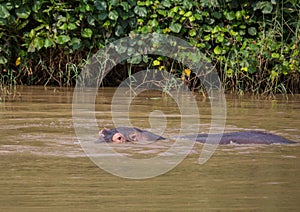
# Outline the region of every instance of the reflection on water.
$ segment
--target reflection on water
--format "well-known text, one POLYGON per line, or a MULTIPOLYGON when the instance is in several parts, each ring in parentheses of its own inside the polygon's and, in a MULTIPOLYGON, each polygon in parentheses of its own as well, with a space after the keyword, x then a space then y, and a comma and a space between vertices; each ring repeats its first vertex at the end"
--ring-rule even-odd
MULTIPOLYGON (((181 164, 171 171, 161 176, 146 180, 128 180, 111 175, 93 164, 81 148, 74 131, 72 117, 72 90, 36 87, 24 87, 18 89, 19 95, 14 101, 0 102, 0 155, 1 159, 0 186, 0 206, 1 210, 54 208, 111 210, 138 211, 145 209, 152 211, 193 211, 197 210, 230 211, 234 210, 255 211, 298 211, 300 207, 299 201, 300 193, 300 145, 239 145, 219 146, 212 158, 204 165, 196 164, 203 145, 196 144, 191 153, 181 164)), ((290 96, 288 100, 280 97, 276 100, 267 100, 250 97, 237 97, 227 96, 227 105, 228 109, 226 131, 257 129, 269 131, 300 143, 300 96, 290 96)), ((143 93, 135 99, 130 108, 131 123, 140 128, 151 129, 148 117, 152 111, 163 111, 167 126, 163 136, 176 136, 180 129, 180 112, 172 99, 157 93, 143 93)), ((116 151, 131 157, 146 158, 165 151, 174 141, 165 141, 147 145, 135 144, 113 145, 116 151)), ((96 101, 96 115, 99 128, 113 127, 110 111, 110 104, 114 89, 106 88, 99 91, 96 101)), ((208 132, 210 125, 210 108, 209 101, 198 97, 201 127, 200 132, 208 132)), ((152 118, 159 118, 160 113, 155 113, 152 118)), ((105 155, 113 160, 114 155, 105 155)))

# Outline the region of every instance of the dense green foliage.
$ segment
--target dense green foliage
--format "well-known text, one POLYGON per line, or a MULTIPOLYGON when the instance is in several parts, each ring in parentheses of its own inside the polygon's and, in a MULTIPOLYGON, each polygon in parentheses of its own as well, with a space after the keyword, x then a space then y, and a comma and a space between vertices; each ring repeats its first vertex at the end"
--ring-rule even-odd
MULTIPOLYGON (((258 93, 299 93, 300 59, 299 51, 300 33, 300 5, 297 0, 250 0, 246 1, 230 0, 148 0, 144 1, 122 0, 17 0, 6 1, 0 0, 0 84, 34 84, 67 86, 72 85, 89 56, 110 42, 133 33, 148 33, 155 32, 174 35, 186 40, 192 45, 200 49, 217 68, 219 75, 227 90, 239 93, 247 92, 258 93)), ((126 77, 129 65, 118 66, 118 71, 107 77, 106 82, 112 84, 117 76, 126 77)), ((164 58, 159 57, 149 61, 148 67, 155 67, 164 65, 168 69, 168 64, 164 58)), ((128 61, 128 63, 136 64, 140 61, 128 61)))

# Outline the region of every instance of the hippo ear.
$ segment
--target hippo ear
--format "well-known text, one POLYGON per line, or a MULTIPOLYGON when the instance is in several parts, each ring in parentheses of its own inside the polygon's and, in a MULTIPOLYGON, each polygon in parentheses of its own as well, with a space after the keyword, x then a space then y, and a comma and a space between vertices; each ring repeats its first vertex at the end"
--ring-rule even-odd
POLYGON ((105 134, 103 133, 109 131, 109 129, 105 127, 103 129, 99 131, 99 136, 101 136, 105 134))
POLYGON ((132 141, 137 141, 137 137, 136 133, 131 133, 133 134, 129 134, 128 136, 131 142, 132 141))

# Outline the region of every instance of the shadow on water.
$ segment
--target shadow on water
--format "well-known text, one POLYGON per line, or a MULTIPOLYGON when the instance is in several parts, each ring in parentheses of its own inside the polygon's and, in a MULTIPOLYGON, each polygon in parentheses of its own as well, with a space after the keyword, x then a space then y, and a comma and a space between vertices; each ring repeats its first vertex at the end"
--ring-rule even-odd
MULTIPOLYGON (((299 199, 300 195, 300 145, 239 145, 219 146, 212 158, 204 165, 196 164, 203 145, 196 144, 188 157, 174 169, 160 176, 146 180, 130 180, 114 176, 97 167, 84 153, 75 135, 72 117, 72 89, 33 87, 22 87, 17 90, 21 97, 13 101, 0 102, 0 154, 1 158, 0 187, 0 209, 4 210, 44 209, 66 208, 75 210, 84 209, 94 209, 106 211, 140 211, 146 209, 150 211, 193 211, 197 210, 228 211, 234 210, 253 211, 296 211, 300 209, 299 199)), ((300 96, 293 96, 288 99, 266 100, 250 97, 238 98, 227 95, 227 105, 228 109, 226 131, 241 131, 250 129, 265 130, 300 143, 300 96)), ((140 128, 152 129, 147 116, 153 111, 162 111, 166 119, 165 135, 176 136, 180 128, 180 114, 173 100, 151 91, 135 98, 130 108, 130 121, 140 128)), ((130 157, 147 158, 164 151, 171 146, 172 140, 146 146, 134 144, 112 145, 115 150, 130 157)), ((110 111, 114 88, 99 89, 96 101, 96 115, 99 128, 113 127, 110 111)), ((200 132, 206 133, 210 127, 210 108, 209 101, 198 97, 201 122, 200 132)))

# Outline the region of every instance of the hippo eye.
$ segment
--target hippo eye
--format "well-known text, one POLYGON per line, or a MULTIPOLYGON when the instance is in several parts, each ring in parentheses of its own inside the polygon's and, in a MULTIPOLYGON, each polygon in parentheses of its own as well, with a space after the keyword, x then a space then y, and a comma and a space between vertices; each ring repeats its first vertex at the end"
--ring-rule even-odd
POLYGON ((117 140, 121 140, 122 138, 120 135, 118 138, 117 136, 117 140))

